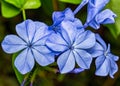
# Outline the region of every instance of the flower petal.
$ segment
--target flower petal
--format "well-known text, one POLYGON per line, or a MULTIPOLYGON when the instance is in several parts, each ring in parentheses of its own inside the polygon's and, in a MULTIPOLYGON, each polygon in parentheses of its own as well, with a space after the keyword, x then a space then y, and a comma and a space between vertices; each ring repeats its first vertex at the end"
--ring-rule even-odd
POLYGON ((9 35, 5 37, 1 45, 2 45, 3 50, 7 53, 14 53, 19 51, 25 48, 26 48, 26 44, 22 39, 15 35, 9 35))
POLYGON ((74 19, 74 15, 71 9, 70 8, 66 8, 65 10, 60 12, 60 11, 53 12, 52 18, 54 22, 54 25, 58 25, 59 24, 64 20, 71 20, 71 21, 74 19))
POLYGON ((95 35, 97 40, 101 45, 104 49, 106 51, 107 50, 107 46, 104 41, 100 36, 101 35, 97 34, 95 35))
POLYGON ((45 54, 52 53, 54 53, 44 45, 45 46, 34 46, 34 49, 40 52, 41 53, 45 54))
POLYGON ((98 29, 100 27, 100 24, 110 24, 110 23, 114 23, 115 22, 115 19, 114 18, 116 17, 116 14, 113 13, 111 10, 107 9, 101 12, 99 14, 96 15, 96 17, 95 17, 95 21, 93 21, 94 25, 93 25, 93 28, 95 28, 98 29), (103 16, 103 15, 105 15, 103 16), (95 25, 96 24, 96 25, 95 25), (94 26, 95 26, 95 27, 94 26))
POLYGON ((90 54, 84 50, 76 49, 74 49, 74 53, 76 61, 79 66, 84 69, 89 69, 92 61, 92 58, 90 54))
POLYGON ((95 20, 99 25, 100 27, 100 24, 107 24, 114 23, 115 22, 114 18, 116 17, 116 14, 111 11, 112 10, 107 9, 103 11, 96 15, 95 20), (103 15, 104 15, 104 16, 103 17, 103 15))
POLYGON ((110 58, 114 61, 118 61, 119 60, 119 56, 114 55, 110 53, 108 54, 109 58, 110 58))
POLYGON ((79 29, 83 28, 83 24, 82 23, 79 19, 75 18, 73 22, 74 26, 76 26, 77 29, 79 29))
POLYGON ((61 73, 67 73, 73 70, 75 66, 75 61, 74 56, 72 51, 69 50, 60 55, 57 61, 57 63, 59 67, 61 73))
POLYGON ((115 78, 114 77, 113 75, 118 71, 118 67, 116 63, 111 59, 110 60, 110 70, 109 74, 111 78, 115 78))
POLYGON ((85 31, 84 33, 80 34, 78 38, 77 37, 74 44, 75 48, 87 49, 93 47, 94 46, 96 41, 95 40, 95 34, 90 31, 85 31))
POLYGON ((84 71, 86 69, 80 68, 76 68, 69 73, 73 73, 77 74, 84 71))
POLYGON ((25 20, 25 21, 21 23, 16 25, 16 30, 19 36, 27 42, 31 42, 33 38, 36 31, 34 22, 32 20, 28 19, 29 20, 25 20))
POLYGON ((62 35, 67 42, 67 43, 72 44, 75 39, 77 28, 73 22, 67 21, 63 21, 61 24, 62 29, 63 27, 62 31, 62 35))
POLYGON ((68 47, 66 41, 62 38, 60 34, 58 32, 57 34, 53 33, 54 34, 50 35, 51 36, 47 39, 46 44, 50 49, 57 52, 61 52, 62 50, 62 52, 66 50, 67 48, 68 50, 68 47))
MULTIPOLYGON (((37 50, 37 48, 33 49, 32 52, 33 50, 33 54, 35 58, 35 59, 39 65, 44 66, 48 65, 54 62, 55 58, 54 60, 54 54, 52 53, 45 53, 49 51, 46 49, 45 48, 44 46, 44 48, 42 47, 44 49, 46 50, 41 50, 37 50)), ((39 47, 41 47, 40 45, 39 47)))
POLYGON ((102 55, 98 57, 97 58, 95 62, 96 66, 96 73, 94 74, 101 76, 107 76, 110 70, 110 66, 108 58, 107 60, 106 57, 103 55, 102 55))
POLYGON ((51 33, 48 29, 48 26, 45 24, 41 22, 35 22, 36 31, 34 35, 33 43, 35 43, 40 40, 46 37, 51 33))
POLYGON ((30 49, 28 48, 23 51, 16 57, 15 61, 14 65, 15 63, 15 66, 21 74, 25 74, 29 72, 33 69, 35 62, 34 63, 34 58, 30 49))
POLYGON ((102 55, 103 55, 104 51, 103 47, 98 43, 96 42, 95 46, 87 50, 92 56, 92 57, 96 57, 102 55))

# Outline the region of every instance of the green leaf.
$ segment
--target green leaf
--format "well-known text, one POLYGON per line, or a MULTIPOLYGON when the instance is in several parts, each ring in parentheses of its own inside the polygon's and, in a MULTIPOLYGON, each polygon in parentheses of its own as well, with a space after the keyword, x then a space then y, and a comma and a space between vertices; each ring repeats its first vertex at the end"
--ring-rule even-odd
POLYGON ((2 0, 2 8, 1 6, 2 10, 2 16, 7 17, 5 18, 10 18, 15 16, 19 14, 22 10, 29 9, 35 9, 40 7, 41 5, 41 4, 40 0, 2 0))
POLYGON ((115 13, 116 13, 117 16, 115 20, 116 20, 115 24, 107 25, 107 26, 114 37, 117 38, 120 34, 120 0, 110 0, 109 5, 108 3, 107 8, 109 8, 115 13))
POLYGON ((17 7, 17 8, 24 9, 35 9, 40 7, 41 5, 41 4, 40 0, 4 0, 7 2, 17 7))
POLYGON ((12 61, 12 65, 15 72, 17 78, 20 84, 21 83, 22 83, 24 79, 24 75, 23 75, 18 71, 14 65, 14 62, 18 54, 19 53, 15 53, 14 55, 13 53, 12 61))
POLYGON ((13 5, 18 8, 22 8, 25 2, 25 0, 5 0, 6 2, 13 5))
POLYGON ((27 0, 26 3, 25 3, 23 8, 26 9, 35 9, 40 7, 41 5, 41 4, 40 0, 27 0))
POLYGON ((68 3, 75 4, 81 4, 79 3, 83 0, 59 0, 59 1, 68 3))
POLYGON ((4 1, 1 2, 2 15, 3 16, 7 18, 10 18, 15 16, 19 14, 20 13, 20 9, 17 8, 9 4, 4 1))

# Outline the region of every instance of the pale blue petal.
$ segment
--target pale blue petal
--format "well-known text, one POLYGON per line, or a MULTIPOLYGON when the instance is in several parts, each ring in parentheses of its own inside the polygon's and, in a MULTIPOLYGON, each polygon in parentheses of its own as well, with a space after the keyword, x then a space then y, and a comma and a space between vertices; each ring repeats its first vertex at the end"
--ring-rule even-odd
POLYGON ((55 11, 54 13, 53 11, 52 18, 54 22, 54 25, 56 25, 60 24, 62 20, 63 20, 65 16, 64 16, 63 12, 55 11))
POLYGON ((90 31, 85 31, 84 33, 80 34, 80 38, 76 38, 77 39, 77 41, 75 41, 75 44, 74 44, 75 48, 87 49, 93 47, 95 44, 96 41, 95 41, 95 34, 90 31), (82 38, 82 37, 84 37, 82 38), (82 36, 83 35, 83 36, 82 36), (81 40, 82 39, 82 40, 81 40), (76 44, 76 45, 75 45, 76 44))
POLYGON ((70 8, 66 8, 64 12, 65 20, 72 20, 70 21, 74 20, 74 15, 71 9, 70 8))
POLYGON ((75 62, 74 55, 72 51, 69 50, 60 55, 57 61, 57 63, 59 67, 61 73, 67 73, 73 70, 75 66, 75 62))
POLYGON ((64 38, 68 43, 72 44, 75 39, 76 34, 77 30, 77 29, 74 23, 69 21, 63 21, 61 24, 62 30, 62 34, 64 38))
POLYGON ((27 47, 26 44, 22 39, 15 35, 9 35, 5 37, 1 45, 2 45, 3 50, 7 53, 14 53, 19 51, 27 47))
POLYGON ((54 22, 54 25, 58 25, 59 24, 64 20, 71 20, 71 22, 74 18, 74 15, 71 9, 69 8, 67 8, 63 11, 59 11, 53 12, 52 18, 54 22))
POLYGON ((48 27, 45 23, 37 21, 34 21, 35 25, 35 28, 38 29, 47 29, 48 27))
POLYGON ((107 46, 104 41, 100 36, 99 34, 94 35, 96 36, 96 39, 101 45, 104 49, 105 50, 107 50, 107 46))
POLYGON ((25 21, 21 23, 16 25, 16 30, 19 36, 27 42, 31 43, 32 40, 36 31, 34 22, 32 20, 28 19, 29 20, 25 20, 25 21))
POLYGON ((53 33, 54 34, 50 35, 51 36, 47 39, 46 44, 50 49, 57 52, 61 52, 62 50, 62 52, 68 49, 68 47, 66 41, 62 38, 60 34, 58 32, 57 34, 53 33))
POLYGON ((41 53, 46 53, 44 54, 52 53, 51 49, 50 51, 46 46, 34 46, 34 50, 35 49, 41 53))
POLYGON ((48 37, 48 35, 50 35, 51 32, 50 31, 48 31, 48 26, 45 25, 43 24, 41 25, 41 23, 37 23, 37 25, 36 26, 39 26, 39 28, 38 27, 34 35, 33 43, 35 43, 41 40, 46 39, 48 37), (40 25, 41 25, 41 26, 40 25))
POLYGON ((48 37, 49 36, 46 36, 42 38, 33 43, 34 46, 44 46, 48 37))
POLYGON ((84 69, 89 69, 92 61, 92 58, 90 54, 84 50, 76 49, 74 49, 74 53, 76 61, 79 66, 84 69))
POLYGON ((83 28, 78 28, 77 31, 76 35, 77 39, 78 39, 78 38, 81 33, 85 32, 85 29, 83 28))
POLYGON ((96 15, 95 20, 98 24, 107 24, 114 23, 115 22, 114 18, 116 17, 116 14, 111 11, 112 10, 107 9, 103 11, 96 15), (104 15, 104 16, 103 17, 103 15, 104 15))
POLYGON ((118 61, 119 60, 119 56, 114 55, 110 53, 108 53, 108 57, 114 61, 118 61))
POLYGON ((78 19, 76 17, 73 22, 74 26, 76 26, 77 29, 79 29, 83 28, 82 22, 78 19))
POLYGON ((86 69, 80 68, 76 68, 69 73, 73 73, 77 74, 84 71, 86 69))
POLYGON ((41 51, 43 50, 32 49, 34 57, 37 63, 42 66, 46 66, 54 62, 55 58, 54 60, 54 54, 52 53, 45 53, 48 51, 44 48, 42 48, 46 50, 41 51))
POLYGON ((86 32, 84 31, 81 30, 83 29, 78 29, 76 34, 76 38, 73 45, 74 46, 78 45, 80 43, 85 40, 86 34, 86 32))
POLYGON ((111 78, 115 78, 114 77, 113 75, 118 71, 118 67, 116 63, 111 59, 110 60, 110 70, 109 74, 111 78))
POLYGON ((23 51, 16 57, 15 61, 14 65, 15 63, 15 66, 21 74, 25 74, 29 72, 33 69, 35 63, 34 58, 30 49, 28 48, 23 51))
POLYGON ((103 47, 98 43, 96 42, 95 46, 87 50, 92 56, 92 57, 96 57, 102 55, 103 55, 104 51, 103 47))
POLYGON ((107 76, 110 70, 110 65, 109 61, 110 63, 109 59, 105 59, 107 58, 103 55, 102 55, 98 57, 97 58, 95 62, 96 66, 96 70, 95 74, 101 76, 107 76))

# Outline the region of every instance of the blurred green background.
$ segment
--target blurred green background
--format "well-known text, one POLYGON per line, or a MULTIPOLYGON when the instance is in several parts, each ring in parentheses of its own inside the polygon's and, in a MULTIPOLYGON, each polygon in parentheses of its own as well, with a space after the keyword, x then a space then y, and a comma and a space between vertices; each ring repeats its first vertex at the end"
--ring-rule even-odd
MULTIPOLYGON (((87 70, 79 74, 68 74, 64 75, 58 74, 52 72, 46 71, 41 71, 38 76, 37 75, 34 81, 34 85, 32 86, 120 86, 120 70, 116 73, 114 79, 111 79, 108 75, 107 77, 103 77, 95 76, 95 69, 94 60, 93 63, 91 66, 90 70, 87 70)), ((52 23, 52 12, 58 10, 58 11, 63 10, 67 7, 69 7, 73 10, 76 8, 81 1, 82 0, 39 0, 41 3, 38 7, 27 9, 26 12, 27 19, 31 19, 37 21, 45 22, 46 24, 51 25, 52 23)), ((97 32, 100 33, 102 37, 106 42, 111 44, 111 51, 116 55, 120 56, 120 27, 120 17, 119 19, 120 10, 118 10, 120 2, 119 0, 111 0, 109 4, 105 7, 107 8, 111 8, 109 9, 114 10, 118 17, 116 19, 117 22, 115 24, 103 26, 101 24, 101 28, 95 32, 97 32)), ((9 1, 11 1, 9 0, 1 0, 0 3, 0 10, 1 8, 0 15, 0 43, 1 43, 5 36, 9 34, 16 34, 15 28, 16 24, 17 24, 23 21, 23 19, 22 12, 18 12, 21 9, 9 3, 9 4, 11 7, 6 9, 7 10, 3 10, 3 2, 9 1), (12 6, 15 10, 16 14, 12 13, 11 8, 12 6)), ((17 79, 15 75, 15 73, 12 66, 12 55, 9 55, 5 53, 5 51, 4 53, 0 45, 0 86, 20 86, 20 84, 17 79)), ((86 17, 86 6, 84 6, 80 12, 75 16, 80 19, 81 19, 84 24, 86 17)), ((120 60, 116 63, 118 63, 119 69, 120 69, 120 60)), ((21 1, 20 2, 24 1, 25 0, 16 0, 14 1, 21 1)), ((27 1, 31 1, 33 0, 29 0, 27 1)), ((87 28, 91 29, 90 27, 87 28)))

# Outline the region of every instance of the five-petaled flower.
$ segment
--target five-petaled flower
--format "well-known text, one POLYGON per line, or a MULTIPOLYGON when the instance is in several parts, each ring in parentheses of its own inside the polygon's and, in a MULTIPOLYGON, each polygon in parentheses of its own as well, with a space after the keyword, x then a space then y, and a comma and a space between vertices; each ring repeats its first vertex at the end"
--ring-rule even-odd
POLYGON ((118 67, 116 63, 114 62, 117 61, 119 57, 112 54, 110 50, 110 45, 109 43, 107 48, 107 46, 103 40, 100 36, 101 35, 96 34, 96 37, 97 41, 94 47, 88 50, 94 58, 95 56, 96 58, 96 62, 95 60, 96 68, 96 73, 94 74, 101 76, 105 76, 110 75, 111 78, 115 78, 112 76, 118 71, 118 67))
POLYGON ((31 71, 35 64, 35 60, 39 65, 44 66, 45 66, 54 62, 54 53, 49 50, 45 45, 45 42, 49 34, 50 34, 48 30, 48 26, 43 23, 39 22, 34 22, 31 20, 27 20, 23 22, 17 25, 16 24, 16 29, 17 33, 19 36, 14 35, 10 35, 6 36, 2 43, 2 47, 5 52, 8 53, 15 53, 19 51, 20 51, 19 55, 16 57, 15 62, 15 66, 19 71, 20 72, 23 74, 25 74, 31 71))
POLYGON ((53 34, 46 40, 46 44, 49 48, 55 52, 59 52, 60 53, 58 59, 57 58, 57 63, 59 67, 61 73, 66 73, 71 72, 75 67, 76 62, 78 66, 84 69, 89 69, 90 67, 90 65, 92 61, 92 56, 84 49, 87 49, 93 47, 95 44, 95 37, 94 33, 93 33, 90 31, 84 31, 84 29, 83 28, 79 29, 77 29, 77 28, 73 22, 67 21, 63 21, 61 24, 61 29, 62 27, 61 33, 53 34))

